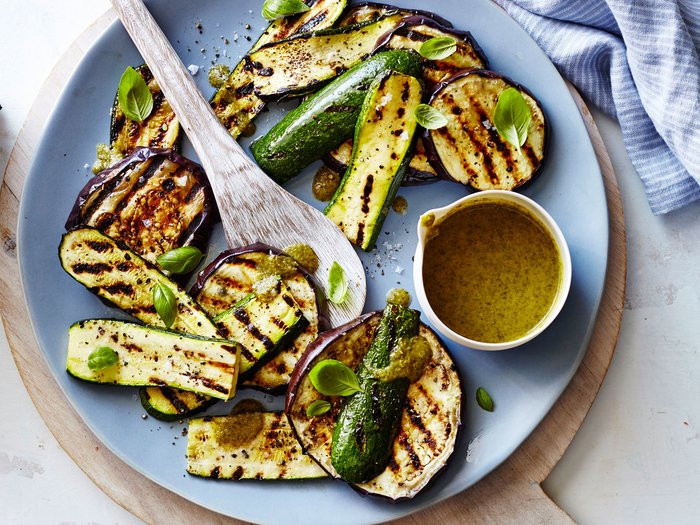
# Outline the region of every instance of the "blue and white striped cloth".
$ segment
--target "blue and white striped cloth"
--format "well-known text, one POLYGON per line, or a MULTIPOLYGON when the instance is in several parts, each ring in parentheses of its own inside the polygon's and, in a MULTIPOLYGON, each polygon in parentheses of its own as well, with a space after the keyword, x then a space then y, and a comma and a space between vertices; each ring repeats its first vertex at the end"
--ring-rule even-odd
POLYGON ((700 0, 494 0, 524 27, 549 56, 563 75, 576 85, 586 98, 608 114, 619 120, 629 156, 645 186, 652 213, 663 214, 681 207, 700 198, 700 0))

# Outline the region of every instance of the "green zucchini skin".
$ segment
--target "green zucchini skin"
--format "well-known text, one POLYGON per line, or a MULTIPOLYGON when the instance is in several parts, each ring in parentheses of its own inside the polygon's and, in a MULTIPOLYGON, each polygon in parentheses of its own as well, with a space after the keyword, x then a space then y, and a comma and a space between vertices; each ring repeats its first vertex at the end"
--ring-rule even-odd
POLYGON ((254 158, 265 172, 278 183, 285 183, 314 161, 318 160, 352 136, 369 86, 374 79, 393 71, 420 77, 423 59, 414 51, 394 50, 379 53, 354 67, 290 112, 265 135, 256 141, 251 148, 254 158))
POLYGON ((163 421, 175 421, 190 417, 204 410, 213 404, 216 400, 213 398, 192 392, 168 387, 142 387, 139 389, 140 401, 142 406, 148 415, 163 421))
POLYGON ((353 483, 367 482, 380 474, 386 468, 399 427, 410 380, 402 378, 387 383, 374 378, 368 368, 385 368, 389 363, 391 351, 400 340, 414 337, 418 334, 420 313, 405 307, 388 304, 385 310, 374 339, 357 372, 358 379, 362 390, 347 400, 337 418, 333 433, 331 455, 332 465, 343 480, 353 483))

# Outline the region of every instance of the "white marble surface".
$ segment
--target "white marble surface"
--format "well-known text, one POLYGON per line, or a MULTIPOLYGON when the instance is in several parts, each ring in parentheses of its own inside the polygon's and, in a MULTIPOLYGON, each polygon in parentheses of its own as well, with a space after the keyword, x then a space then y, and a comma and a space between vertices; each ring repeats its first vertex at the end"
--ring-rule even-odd
MULTIPOLYGON (((628 296, 622 330, 613 363, 600 393, 584 425, 564 457, 545 484, 546 491, 577 521, 583 524, 697 524, 700 511, 700 295, 700 205, 695 205, 667 217, 653 217, 647 207, 642 187, 625 153, 617 124, 594 112, 616 169, 623 195, 628 233, 628 296)), ((11 357, 4 335, 0 330, 0 394, 3 422, 0 426, 0 524, 132 524, 141 522, 110 500, 73 464, 46 428, 25 391, 11 357)), ((0 36, 0 174, 4 172, 9 151, 43 80, 70 43, 109 6, 107 0, 3 0, 1 9, 3 26, 0 36)))

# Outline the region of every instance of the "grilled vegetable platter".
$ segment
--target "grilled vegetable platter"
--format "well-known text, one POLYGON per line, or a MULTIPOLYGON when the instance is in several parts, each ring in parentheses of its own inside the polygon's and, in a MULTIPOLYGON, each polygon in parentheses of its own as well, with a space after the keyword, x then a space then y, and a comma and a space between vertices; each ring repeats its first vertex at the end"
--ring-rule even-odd
MULTIPOLYGON (((309 510, 317 496, 360 509, 338 516, 338 524, 393 519, 462 490, 490 471, 522 442, 564 388, 560 374, 574 366, 587 341, 586 327, 567 327, 578 339, 557 357, 535 357, 538 368, 557 375, 538 409, 530 412, 518 403, 529 387, 515 356, 486 356, 441 340, 413 300, 411 272, 417 219, 421 211, 447 204, 471 192, 492 189, 523 191, 549 187, 551 127, 547 91, 501 57, 499 46, 479 44, 490 31, 456 10, 425 4, 391 5, 341 0, 245 0, 245 9, 186 5, 179 35, 166 31, 222 124, 272 179, 321 210, 359 250, 368 278, 366 313, 342 326, 329 326, 328 309, 343 302, 348 283, 339 260, 325 283, 315 278, 317 259, 308 245, 271 246, 263 239, 246 246, 226 246, 210 184, 156 79, 133 51, 118 59, 106 52, 98 70, 111 72, 112 81, 94 91, 109 111, 92 111, 89 120, 91 154, 78 160, 84 176, 65 173, 70 199, 57 198, 53 250, 58 249, 55 279, 81 304, 56 306, 61 322, 61 349, 50 356, 67 374, 67 390, 87 397, 103 424, 122 428, 103 438, 111 445, 117 435, 128 434, 130 463, 188 498, 191 486, 197 502, 253 522, 295 522, 301 514, 272 509, 279 494, 296 494, 309 510), (497 460, 479 449, 496 427, 501 429, 497 460), (261 494, 269 502, 263 508, 241 510, 261 494)), ((176 19, 175 10, 149 3, 157 20, 176 19)), ((491 12, 492 6, 475 1, 475 13, 491 12)), ((548 191, 562 195, 559 180, 548 191)))

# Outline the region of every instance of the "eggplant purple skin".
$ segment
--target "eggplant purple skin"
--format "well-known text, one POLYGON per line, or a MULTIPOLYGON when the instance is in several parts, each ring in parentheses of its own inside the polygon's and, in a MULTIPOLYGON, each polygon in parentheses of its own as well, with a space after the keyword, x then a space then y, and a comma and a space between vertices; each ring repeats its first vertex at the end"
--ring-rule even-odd
MULTIPOLYGON (((202 290, 206 282, 212 274, 231 259, 244 254, 255 252, 265 252, 271 255, 283 255, 290 256, 283 251, 263 243, 258 242, 253 244, 223 251, 208 265, 199 273, 196 281, 190 290, 189 295, 195 299, 202 290)), ((318 315, 318 327, 319 333, 327 330, 330 326, 330 321, 327 315, 327 305, 325 297, 321 287, 309 270, 297 263, 302 273, 309 283, 309 284, 315 291, 318 315)))
POLYGON ((180 155, 171 149, 160 149, 144 147, 139 147, 131 154, 110 167, 100 172, 91 179, 87 183, 79 193, 70 212, 65 225, 66 231, 82 224, 81 207, 92 193, 99 190, 106 183, 113 179, 118 177, 122 170, 132 163, 145 161, 154 157, 160 156, 184 167, 194 174, 205 192, 204 207, 202 211, 181 235, 177 242, 179 246, 191 245, 198 248, 205 253, 212 227, 218 218, 218 211, 209 181, 202 167, 198 164, 180 155))
MULTIPOLYGON (((296 397, 297 390, 302 380, 309 371, 311 363, 324 352, 327 348, 339 335, 356 328, 375 317, 382 317, 383 311, 373 311, 362 315, 340 326, 322 333, 309 345, 295 366, 288 386, 284 410, 293 433, 304 453, 306 450, 298 434, 291 415, 291 410, 296 397)), ((335 478, 311 455, 309 456, 328 474, 330 478, 348 485, 360 495, 394 503, 398 503, 415 499, 406 497, 395 499, 390 498, 381 494, 371 493, 351 483, 346 482, 340 478, 335 478)), ((461 416, 466 408, 466 396, 462 395, 460 413, 455 444, 459 443, 463 428, 461 416)), ((433 476, 420 492, 422 493, 429 489, 437 478, 445 471, 450 462, 448 460, 433 476)), ((444 347, 444 341, 433 329, 421 322, 420 326, 429 330, 444 347)), ((454 369, 459 381, 460 387, 464 384, 462 376, 459 370, 455 365, 454 369)))
MULTIPOLYGON (((359 8, 368 7, 380 10, 399 10, 405 12, 407 12, 434 20, 446 28, 452 28, 453 24, 448 20, 432 12, 428 11, 403 8, 392 5, 372 2, 361 2, 363 3, 353 4, 349 10, 348 14, 354 10, 359 8)), ((343 19, 348 15, 346 15, 341 18, 340 22, 342 23, 343 19)))
MULTIPOLYGON (((375 53, 385 47, 396 33, 413 26, 426 25, 441 31, 452 35, 458 40, 466 42, 473 48, 475 52, 487 68, 488 66, 488 60, 483 51, 469 31, 465 31, 456 29, 451 26, 446 26, 438 21, 433 17, 420 14, 403 18, 397 26, 386 33, 378 40, 374 51, 375 53)), ((447 80, 453 79, 462 72, 461 72, 447 80)), ((437 85, 444 84, 442 82, 437 85)))
MULTIPOLYGON (((528 180, 512 189, 519 190, 526 188, 538 177, 547 158, 549 147, 551 130, 548 118, 538 98, 533 95, 531 91, 524 86, 515 82, 508 77, 490 70, 483 69, 481 70, 464 70, 457 73, 444 81, 437 84, 430 97, 428 103, 429 105, 438 96, 441 91, 451 83, 459 79, 472 74, 481 76, 487 78, 494 78, 501 79, 513 87, 525 93, 533 99, 541 111, 544 116, 545 134, 542 160, 537 168, 533 173, 528 180)), ((425 129, 423 133, 423 142, 428 160, 431 165, 438 175, 443 179, 461 184, 465 186, 474 192, 480 191, 453 178, 445 168, 441 161, 434 144, 430 130, 425 129)))

